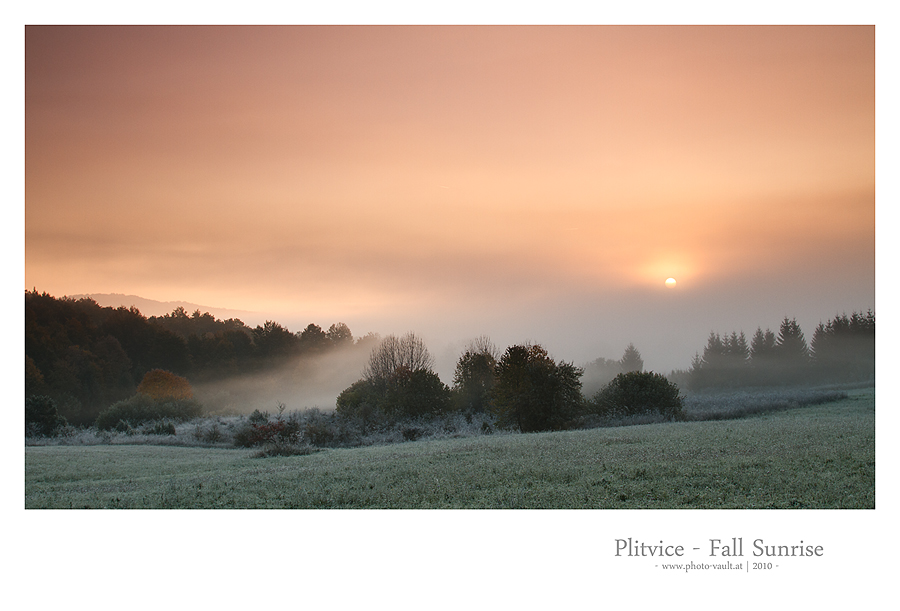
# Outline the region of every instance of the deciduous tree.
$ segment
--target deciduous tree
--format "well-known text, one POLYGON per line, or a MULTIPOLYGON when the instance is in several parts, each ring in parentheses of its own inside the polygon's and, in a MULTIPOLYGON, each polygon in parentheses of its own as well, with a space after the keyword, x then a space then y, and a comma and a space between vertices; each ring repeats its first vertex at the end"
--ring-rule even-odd
POLYGON ((497 362, 496 349, 489 339, 482 336, 471 343, 459 359, 456 366, 453 382, 453 395, 457 409, 472 412, 484 412, 489 403, 490 395, 494 385, 494 375, 497 362))
POLYGON ((298 339, 294 334, 275 321, 267 321, 264 325, 256 327, 253 331, 253 338, 256 346, 257 354, 260 358, 269 360, 276 359, 282 359, 292 355, 296 350, 298 339))
POLYGON ((402 367, 412 371, 423 369, 431 370, 434 362, 433 358, 422 340, 411 331, 402 337, 391 335, 384 338, 372 352, 363 372, 364 378, 377 383, 384 383, 391 378, 396 371, 402 367))
POLYGON ((348 326, 342 322, 331 324, 326 334, 328 339, 334 347, 339 347, 351 345, 353 344, 353 336, 348 326))
POLYGON ((298 348, 302 353, 311 354, 321 353, 331 347, 331 343, 326 333, 318 325, 310 323, 298 336, 298 348))
POLYGON ((584 371, 569 363, 556 363, 540 345, 517 345, 507 348, 497 365, 495 385, 492 394, 492 410, 496 416, 498 425, 504 427, 515 427, 524 432, 562 429, 580 410, 582 403, 580 378, 584 371))

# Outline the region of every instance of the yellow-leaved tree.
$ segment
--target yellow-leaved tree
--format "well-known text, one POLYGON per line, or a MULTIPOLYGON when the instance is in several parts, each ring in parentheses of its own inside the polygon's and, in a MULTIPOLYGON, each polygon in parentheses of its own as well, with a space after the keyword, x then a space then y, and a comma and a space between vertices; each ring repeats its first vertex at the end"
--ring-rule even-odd
POLYGON ((148 396, 156 400, 171 399, 181 400, 193 398, 193 393, 190 385, 187 379, 165 370, 159 369, 153 369, 145 374, 141 382, 137 388, 137 392, 148 396))

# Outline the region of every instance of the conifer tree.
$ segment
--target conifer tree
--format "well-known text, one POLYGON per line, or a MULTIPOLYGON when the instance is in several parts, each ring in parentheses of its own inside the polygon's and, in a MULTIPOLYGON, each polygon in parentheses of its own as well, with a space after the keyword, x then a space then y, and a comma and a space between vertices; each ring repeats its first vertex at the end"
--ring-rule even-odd
POLYGON ((622 372, 626 373, 634 371, 641 372, 644 364, 640 353, 631 342, 626 348, 620 363, 622 372))
POLYGON ((782 362, 795 363, 793 364, 805 363, 809 356, 809 350, 803 333, 795 318, 789 320, 786 316, 781 324, 780 329, 775 348, 775 353, 782 362))

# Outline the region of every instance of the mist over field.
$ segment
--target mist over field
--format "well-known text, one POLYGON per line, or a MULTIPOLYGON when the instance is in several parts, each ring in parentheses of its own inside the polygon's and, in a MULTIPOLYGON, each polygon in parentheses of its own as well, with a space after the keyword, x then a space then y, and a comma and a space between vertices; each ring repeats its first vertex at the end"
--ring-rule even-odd
MULTIPOLYGON (((840 314, 875 309, 874 278, 862 275, 847 283, 845 293, 826 283, 802 292, 779 286, 774 293, 760 291, 759 285, 738 279, 707 290, 684 285, 671 291, 660 282, 659 287, 598 292, 593 295, 574 297, 570 300, 538 299, 520 303, 515 300, 473 312, 449 308, 402 313, 391 317, 360 317, 356 320, 343 318, 356 333, 376 332, 383 336, 413 331, 422 337, 435 357, 435 370, 446 383, 450 384, 456 362, 466 344, 478 335, 488 336, 500 348, 528 341, 541 344, 556 358, 582 365, 598 358, 619 359, 628 345, 633 344, 641 352, 646 369, 665 374, 677 369, 688 370, 695 355, 702 352, 710 333, 744 332, 749 338, 758 327, 776 332, 784 317, 795 318, 809 341, 818 324, 840 314)), ((301 328, 310 322, 294 313, 286 312, 275 317, 292 329, 301 328)))
MULTIPOLYGON (((555 358, 586 369, 582 381, 588 397, 611 378, 608 372, 600 374, 589 365, 596 360, 617 361, 630 344, 640 352, 645 370, 667 374, 689 370, 695 357, 703 354, 709 333, 726 334, 743 332, 749 339, 757 328, 777 332, 783 317, 796 318, 809 343, 817 326, 838 314, 868 309, 854 305, 852 296, 840 300, 842 307, 831 307, 813 294, 803 299, 766 300, 749 294, 754 291, 737 283, 725 295, 705 294, 687 297, 663 286, 653 290, 622 292, 618 297, 598 299, 599 308, 586 308, 579 304, 509 305, 515 316, 503 317, 500 309, 482 311, 476 316, 465 313, 423 311, 414 316, 390 319, 360 318, 349 327, 357 341, 367 334, 400 336, 410 331, 421 337, 433 358, 433 370, 450 387, 459 358, 476 337, 488 337, 500 351, 515 344, 538 343, 555 358), (819 315, 802 317, 784 314, 791 307, 819 315)), ((376 342, 361 345, 352 344, 320 354, 308 353, 259 372, 242 371, 228 377, 194 383, 196 396, 210 411, 225 413, 249 413, 256 409, 272 412, 282 403, 290 410, 310 408, 333 409, 336 397, 360 377, 376 342)), ((161 317, 172 313, 173 302, 163 303, 132 296, 114 295, 91 295, 101 306, 118 307, 140 306, 149 315, 161 317)), ((247 326, 262 325, 273 316, 179 302, 174 305, 198 312, 216 311, 221 316, 239 316, 247 326)), ((284 318, 274 317, 296 335, 313 322, 287 313, 284 318)))
POLYGON ((334 409, 336 397, 360 377, 370 352, 370 347, 351 346, 318 356, 305 356, 262 372, 241 374, 209 382, 201 382, 193 385, 195 397, 212 412, 248 414, 255 410, 272 413, 276 412, 280 403, 290 410, 313 408, 329 410, 334 409))

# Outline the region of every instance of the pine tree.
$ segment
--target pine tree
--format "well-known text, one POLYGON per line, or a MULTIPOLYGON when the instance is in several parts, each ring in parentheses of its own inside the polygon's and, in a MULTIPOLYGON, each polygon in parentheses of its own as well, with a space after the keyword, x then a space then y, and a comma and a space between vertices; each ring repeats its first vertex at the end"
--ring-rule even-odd
POLYGON ((780 326, 779 334, 774 349, 775 362, 777 369, 775 381, 779 383, 801 383, 809 373, 810 356, 809 349, 802 331, 796 320, 785 317, 780 326))
POLYGON ((854 312, 849 318, 846 314, 838 315, 826 323, 820 322, 815 331, 811 343, 811 360, 816 374, 820 380, 835 381, 864 380, 874 377, 875 341, 874 315, 870 310, 865 314, 854 312))
POLYGON ((622 372, 626 373, 634 371, 641 372, 643 369, 643 361, 640 353, 631 342, 626 348, 620 363, 622 372))
POLYGON ((795 319, 789 319, 785 317, 781 324, 779 335, 776 342, 776 348, 775 352, 783 362, 796 363, 805 363, 809 356, 809 350, 803 332, 795 319))

